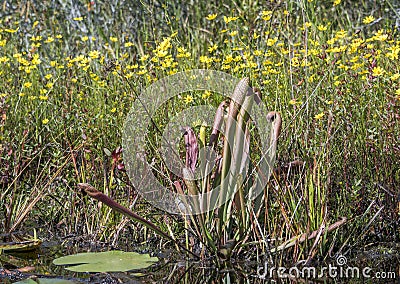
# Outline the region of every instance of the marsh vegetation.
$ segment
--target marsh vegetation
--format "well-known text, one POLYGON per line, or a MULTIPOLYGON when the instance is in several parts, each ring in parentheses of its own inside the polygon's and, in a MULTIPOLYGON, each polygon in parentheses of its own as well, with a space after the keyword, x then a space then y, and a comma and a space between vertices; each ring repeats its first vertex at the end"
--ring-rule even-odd
MULTIPOLYGON (((78 251, 119 249, 130 251, 149 252, 164 260, 146 273, 155 279, 191 282, 229 276, 231 265, 242 268, 233 277, 242 279, 254 274, 258 264, 268 261, 277 265, 320 265, 344 254, 351 261, 363 250, 378 252, 386 260, 373 263, 378 271, 380 264, 388 270, 398 271, 400 160, 400 64, 400 6, 394 1, 223 1, 213 4, 206 1, 189 1, 182 3, 167 1, 61 1, 29 1, 4 1, 0 11, 0 232, 4 232, 0 244, 11 242, 10 235, 35 235, 46 244, 44 251, 61 256, 47 247, 48 242, 56 242, 68 248, 75 246, 78 251), (261 99, 269 111, 279 112, 282 120, 275 161, 268 183, 256 204, 232 200, 232 208, 191 219, 183 214, 173 215, 154 207, 143 198, 132 184, 126 171, 122 141, 123 125, 133 103, 145 88, 167 76, 193 69, 211 69, 225 72, 239 78, 248 78, 251 86, 259 90, 261 99), (87 183, 153 224, 170 239, 92 199, 77 186, 87 183), (203 266, 224 268, 228 273, 215 277, 213 270, 190 269, 196 262, 189 261, 193 256, 180 251, 176 242, 200 258, 203 266)), ((154 121, 160 129, 184 109, 198 105, 219 106, 225 98, 220 94, 206 90, 186 92, 170 100, 155 114, 154 121)), ((155 154, 161 142, 156 127, 150 127, 145 137, 158 173, 166 169, 163 161, 155 154)), ((158 179, 173 191, 180 182, 182 192, 190 191, 190 184, 161 173, 158 179)), ((202 125, 190 125, 200 145, 202 125)), ((257 131, 251 132, 250 147, 257 145, 257 131)), ((217 152, 223 154, 224 142, 222 137, 216 145, 217 152)), ((180 154, 184 160, 186 150, 182 139, 180 154)), ((256 149, 249 157, 256 161, 260 152, 256 149)), ((2 255, 0 268, 11 261, 2 255)), ((212 129, 210 125, 204 132, 208 140, 212 129)), ((196 186, 201 190, 205 183, 197 182, 196 186)), ((53 267, 58 275, 65 273, 53 267)))

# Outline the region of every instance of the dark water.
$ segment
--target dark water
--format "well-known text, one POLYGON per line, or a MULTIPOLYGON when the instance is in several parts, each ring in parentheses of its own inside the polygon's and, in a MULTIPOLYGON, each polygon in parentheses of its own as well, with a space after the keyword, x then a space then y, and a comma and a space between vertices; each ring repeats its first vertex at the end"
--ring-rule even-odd
MULTIPOLYGON (((62 267, 52 264, 53 259, 65 255, 90 251, 106 251, 115 248, 99 243, 60 246, 60 244, 47 242, 42 244, 40 249, 26 253, 15 253, 9 254, 3 252, 0 256, 0 283, 13 283, 30 277, 47 278, 55 278, 71 280, 77 283, 290 283, 294 282, 307 283, 400 283, 400 243, 377 243, 356 250, 348 255, 326 261, 291 264, 286 264, 281 266, 275 265, 268 260, 250 261, 237 261, 233 260, 223 264, 225 268, 218 268, 210 261, 197 262, 188 260, 173 251, 165 251, 161 252, 154 250, 151 254, 159 258, 159 262, 149 268, 137 271, 114 273, 77 273, 66 270, 62 267), (26 268, 26 272, 18 272, 17 268, 26 268)), ((150 252, 144 247, 136 246, 129 249, 125 248, 122 250, 142 252, 150 252)))

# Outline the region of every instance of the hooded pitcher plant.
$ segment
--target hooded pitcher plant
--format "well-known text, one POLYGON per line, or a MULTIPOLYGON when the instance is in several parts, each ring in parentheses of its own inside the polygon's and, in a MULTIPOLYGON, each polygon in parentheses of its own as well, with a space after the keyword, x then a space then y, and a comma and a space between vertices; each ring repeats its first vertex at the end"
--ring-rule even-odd
POLYGON ((256 220, 264 202, 263 188, 268 180, 273 164, 282 122, 280 114, 276 112, 262 113, 268 129, 268 140, 265 146, 261 146, 256 142, 257 136, 251 115, 254 103, 261 104, 261 92, 249 87, 249 78, 243 78, 236 86, 231 97, 221 102, 215 113, 210 136, 207 138, 207 124, 202 124, 199 129, 199 137, 190 126, 184 125, 180 129, 184 139, 185 147, 185 163, 181 164, 181 177, 171 182, 175 191, 180 194, 185 194, 197 197, 189 204, 183 200, 180 204, 187 234, 195 235, 200 244, 197 248, 190 250, 188 244, 184 245, 152 223, 139 216, 93 188, 85 183, 79 185, 89 196, 102 202, 119 212, 124 214, 152 230, 160 236, 174 242, 178 248, 197 257, 215 256, 218 261, 230 258, 235 252, 237 247, 245 245, 255 227, 256 220), (205 151, 206 147, 214 151, 205 151), (196 174, 197 169, 201 174, 196 174))

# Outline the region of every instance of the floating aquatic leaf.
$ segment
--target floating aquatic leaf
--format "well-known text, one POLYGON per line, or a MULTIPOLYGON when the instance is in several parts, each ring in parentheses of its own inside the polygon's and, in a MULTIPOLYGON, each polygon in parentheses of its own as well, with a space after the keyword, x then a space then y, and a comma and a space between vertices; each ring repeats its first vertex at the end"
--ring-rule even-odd
POLYGON ((0 240, 0 250, 2 250, 6 252, 24 252, 34 250, 38 248, 39 248, 42 243, 42 241, 36 238, 36 231, 34 236, 25 235, 11 234, 5 234, 5 242, 4 239, 2 243, 0 240))
POLYGON ((24 279, 26 280, 19 281, 14 284, 37 284, 37 282, 31 279, 24 279))
POLYGON ((6 252, 24 252, 34 250, 40 247, 40 246, 42 242, 41 240, 33 240, 29 241, 14 242, 6 243, 0 243, 0 249, 6 252))
POLYGON ((122 272, 137 269, 145 268, 158 261, 158 257, 152 257, 147 254, 139 254, 134 252, 112 251, 102 252, 81 253, 57 258, 52 262, 56 265, 74 265, 65 268, 68 270, 76 272, 122 272))
POLYGON ((68 280, 53 278, 54 279, 46 278, 40 278, 35 281, 31 279, 27 279, 14 283, 15 284, 73 284, 76 283, 68 280))

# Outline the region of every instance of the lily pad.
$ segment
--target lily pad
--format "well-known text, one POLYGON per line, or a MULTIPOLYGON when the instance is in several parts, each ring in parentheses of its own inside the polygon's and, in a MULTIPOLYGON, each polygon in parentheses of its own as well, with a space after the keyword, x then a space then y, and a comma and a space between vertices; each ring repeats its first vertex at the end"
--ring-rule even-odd
POLYGON ((55 278, 54 279, 46 278, 40 278, 35 281, 31 279, 27 279, 14 283, 15 284, 73 284, 76 283, 68 280, 59 279, 55 278))
POLYGON ((148 267, 159 260, 157 257, 152 257, 148 254, 139 254, 134 252, 112 251, 102 252, 78 253, 78 254, 61 257, 54 260, 52 264, 59 265, 72 265, 64 269, 76 272, 123 272, 136 269, 140 269, 148 267))
POLYGON ((25 240, 27 241, 14 242, 4 243, 0 243, 0 250, 2 250, 5 252, 25 252, 33 250, 39 248, 42 242, 41 240, 25 240))
POLYGON ((37 238, 36 236, 36 232, 34 232, 34 236, 26 235, 21 235, 13 233, 7 234, 2 234, 0 244, 0 251, 9 252, 27 252, 39 248, 42 242, 42 241, 37 238))

